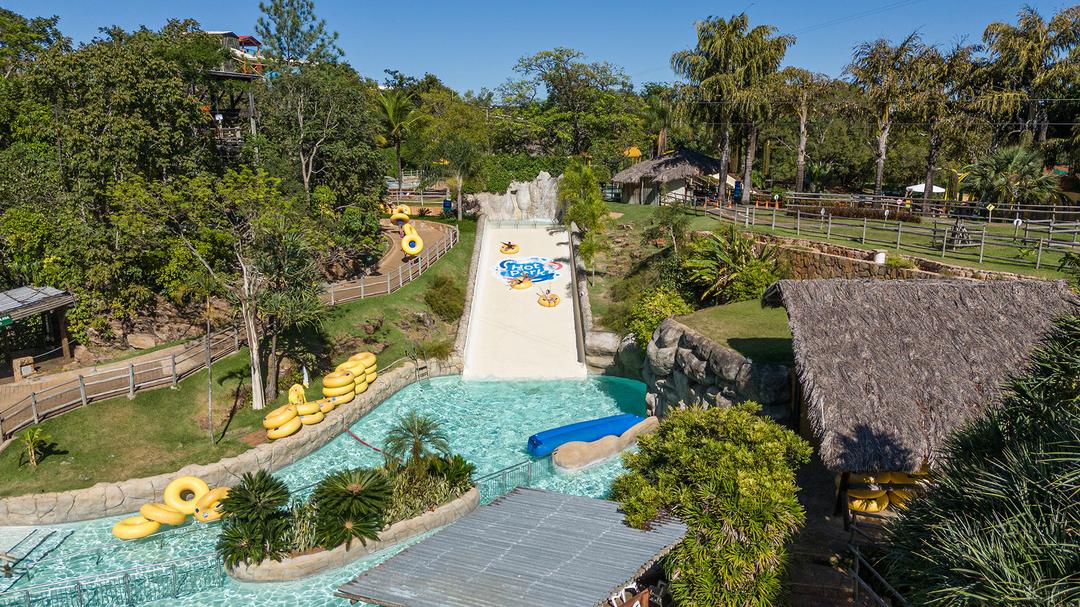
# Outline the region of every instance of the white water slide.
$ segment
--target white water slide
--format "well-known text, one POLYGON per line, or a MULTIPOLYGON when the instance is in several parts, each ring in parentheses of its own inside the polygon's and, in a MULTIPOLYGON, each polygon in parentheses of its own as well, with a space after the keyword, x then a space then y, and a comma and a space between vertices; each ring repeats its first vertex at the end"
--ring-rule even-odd
POLYGON ((585 362, 580 359, 575 327, 569 235, 566 230, 548 223, 526 222, 522 223, 489 221, 485 227, 474 289, 465 354, 463 377, 469 379, 562 379, 587 377, 585 362), (544 307, 537 302, 541 292, 549 291, 561 299, 556 307, 544 307), (533 282, 529 289, 515 289, 510 286, 510 280, 527 273, 533 282), (519 252, 508 255, 500 252, 500 245, 510 241, 519 247, 519 252))

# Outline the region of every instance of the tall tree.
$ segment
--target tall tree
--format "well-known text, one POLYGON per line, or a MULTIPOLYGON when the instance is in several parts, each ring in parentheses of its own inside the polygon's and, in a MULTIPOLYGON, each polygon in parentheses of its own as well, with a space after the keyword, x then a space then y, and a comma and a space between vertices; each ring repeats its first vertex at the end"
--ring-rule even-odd
POLYGON ((966 110, 970 105, 976 92, 975 67, 973 56, 977 49, 969 45, 957 45, 944 54, 934 47, 927 47, 921 50, 915 60, 913 82, 909 104, 913 115, 926 124, 927 141, 926 171, 924 180, 923 207, 924 213, 929 207, 928 202, 932 196, 939 153, 943 135, 953 124, 964 119, 966 110))
POLYGON ((997 203, 1004 207, 1045 204, 1060 192, 1056 176, 1043 170, 1043 159, 1038 153, 1020 146, 1014 146, 997 150, 966 169, 967 175, 963 184, 983 200, 997 203))
POLYGON ((1080 79, 1080 59, 1075 51, 1080 38, 1080 5, 1075 5, 1064 9, 1048 21, 1032 6, 1026 5, 1019 11, 1017 25, 999 22, 992 23, 984 30, 983 41, 990 53, 991 71, 995 86, 980 98, 980 106, 999 115, 1017 116, 1023 121, 1025 129, 1040 143, 1046 141, 1048 126, 1048 109, 1060 92, 1080 79))
POLYGON ((325 20, 316 18, 313 0, 271 0, 270 5, 260 1, 259 7, 262 14, 256 23, 255 31, 265 46, 265 53, 271 61, 287 64, 333 63, 344 54, 337 45, 338 33, 327 30, 325 20))
POLYGON ((402 166, 401 153, 402 143, 408 135, 422 123, 424 116, 417 106, 413 95, 400 89, 390 89, 379 92, 378 105, 379 115, 387 141, 394 146, 396 164, 397 196, 400 200, 402 188, 402 166))
POLYGON ((71 42, 64 38, 57 27, 59 16, 27 18, 4 8, 0 8, 0 76, 6 79, 33 63, 44 50, 55 44, 60 44, 67 48, 71 42))
POLYGON ((856 46, 852 61, 846 69, 852 80, 863 92, 875 115, 876 125, 875 160, 875 178, 874 195, 881 195, 890 132, 898 110, 906 107, 907 98, 910 93, 915 60, 922 47, 918 33, 912 33, 896 45, 884 38, 856 46))
MULTIPOLYGON (((748 16, 743 13, 727 19, 711 17, 696 23, 697 42, 694 48, 677 52, 672 55, 672 66, 676 73, 688 79, 692 97, 685 101, 695 109, 696 116, 718 122, 722 185, 726 180, 731 160, 731 134, 732 124, 737 113, 757 91, 750 88, 775 69, 777 54, 781 57, 791 39, 783 36, 775 37, 776 27, 762 24, 750 29, 748 16)), ((722 204, 727 201, 726 187, 721 186, 719 199, 722 204)))
POLYGON ((678 108, 672 95, 667 91, 656 91, 645 96, 645 126, 655 141, 650 156, 654 158, 658 157, 667 151, 669 132, 679 124, 679 115, 678 108))
POLYGON ((465 180, 475 178, 481 169, 482 149, 478 143, 454 132, 442 141, 435 149, 434 153, 440 159, 436 162, 444 163, 455 179, 457 218, 460 222, 463 218, 463 204, 462 193, 465 180))
POLYGON ((801 193, 804 187, 806 174, 806 157, 810 118, 819 111, 823 104, 819 103, 820 98, 824 95, 830 80, 827 76, 796 67, 788 67, 782 73, 784 85, 781 89, 781 95, 794 110, 798 120, 798 131, 796 149, 796 166, 794 190, 801 193))

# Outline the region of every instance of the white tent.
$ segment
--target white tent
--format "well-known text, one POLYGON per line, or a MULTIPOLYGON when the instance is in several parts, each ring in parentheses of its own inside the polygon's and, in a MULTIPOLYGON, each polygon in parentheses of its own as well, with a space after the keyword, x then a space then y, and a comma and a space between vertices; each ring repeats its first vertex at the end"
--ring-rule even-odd
MULTIPOLYGON (((923 193, 925 190, 925 183, 920 183, 915 185, 909 186, 906 188, 906 191, 916 193, 923 193)), ((932 192, 936 194, 939 193, 945 193, 947 189, 934 185, 932 188, 932 192)))

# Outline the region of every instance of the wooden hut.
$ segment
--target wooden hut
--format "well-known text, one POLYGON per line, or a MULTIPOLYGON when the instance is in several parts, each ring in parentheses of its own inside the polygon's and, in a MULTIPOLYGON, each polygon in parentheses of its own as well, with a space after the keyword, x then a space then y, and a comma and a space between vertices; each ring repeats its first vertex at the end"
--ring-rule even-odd
POLYGON ((1023 369, 1030 353, 1056 317, 1079 310, 1077 297, 1061 282, 1030 280, 973 281, 965 280, 918 280, 818 279, 780 281, 767 289, 762 303, 786 308, 790 324, 798 385, 794 393, 802 433, 814 442, 824 466, 841 477, 842 494, 852 473, 879 475, 893 471, 911 473, 934 469, 939 463, 944 440, 954 430, 972 420, 995 402, 1001 386, 1010 374, 1023 369))
POLYGON ((621 186, 621 202, 636 204, 659 204, 665 194, 680 198, 688 197, 694 180, 702 180, 720 171, 720 161, 707 155, 681 148, 670 153, 648 160, 638 162, 613 176, 611 181, 621 186))

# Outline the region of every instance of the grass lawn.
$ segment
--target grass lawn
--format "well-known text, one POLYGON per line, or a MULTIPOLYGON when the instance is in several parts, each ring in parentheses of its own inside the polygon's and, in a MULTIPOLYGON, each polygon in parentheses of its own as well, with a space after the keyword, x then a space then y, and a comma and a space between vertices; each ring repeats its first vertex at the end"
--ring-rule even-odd
MULTIPOLYGON (((240 453, 265 440, 261 425, 262 416, 276 405, 269 405, 265 411, 255 412, 246 403, 236 403, 235 388, 249 383, 246 350, 216 362, 213 367, 214 427, 217 443, 210 442, 206 418, 206 369, 181 382, 177 391, 167 388, 138 392, 132 401, 123 396, 95 403, 40 423, 54 445, 35 470, 29 467, 18 439, 0 452, 0 496, 78 489, 104 481, 115 481, 170 472, 192 463, 208 463, 240 453)), ((321 336, 307 336, 329 369, 357 351, 385 345, 379 356, 380 368, 405 355, 406 347, 419 341, 453 340, 457 327, 435 318, 422 297, 433 276, 447 274, 457 277, 464 288, 476 233, 475 220, 460 223, 460 243, 419 278, 394 293, 332 307, 322 326, 321 336)), ((308 388, 309 399, 321 393, 321 375, 308 388)), ((286 401, 287 378, 283 377, 282 393, 277 402, 286 401)))
POLYGON ((703 334, 757 362, 793 364, 792 339, 786 312, 783 308, 765 308, 756 300, 705 308, 676 319, 703 334))

